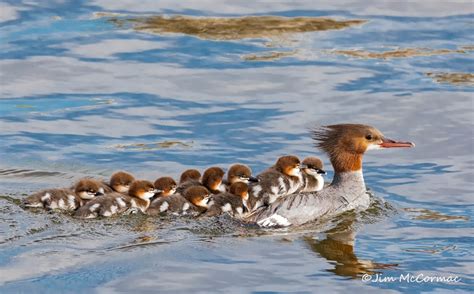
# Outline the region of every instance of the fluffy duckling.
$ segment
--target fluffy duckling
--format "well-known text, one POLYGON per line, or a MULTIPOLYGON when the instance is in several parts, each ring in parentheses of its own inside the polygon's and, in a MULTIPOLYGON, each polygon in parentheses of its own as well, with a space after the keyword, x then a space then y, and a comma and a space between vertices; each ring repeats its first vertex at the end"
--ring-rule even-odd
POLYGON ((123 171, 120 171, 113 174, 110 179, 109 185, 114 191, 119 193, 128 194, 128 193, 130 186, 135 179, 132 175, 128 173, 123 171))
POLYGON ((76 183, 73 189, 68 188, 54 189, 48 189, 35 193, 24 199, 23 204, 24 208, 35 208, 56 209, 68 211, 74 211, 88 201, 96 197, 97 196, 104 195, 104 190, 100 182, 92 179, 82 179, 76 183))
POLYGON ((201 185, 200 178, 201 178, 201 174, 198 170, 194 169, 188 169, 183 172, 180 177, 179 184, 177 190, 177 192, 183 194, 186 189, 192 186, 197 185, 201 185))
POLYGON ((275 202, 278 198, 297 192, 303 185, 303 178, 301 170, 305 166, 302 166, 298 157, 290 155, 288 156, 283 156, 278 159, 274 166, 273 166, 257 176, 259 182, 252 185, 251 184, 249 204, 251 210, 254 210, 261 206, 267 205, 275 202))
POLYGON ((212 194, 204 187, 202 186, 193 186, 188 188, 187 188, 184 193, 184 197, 191 203, 192 203, 197 210, 202 213, 203 212, 209 208, 213 203, 211 197, 212 194))
POLYGON ((223 182, 224 174, 225 174, 224 170, 218 167, 212 167, 205 170, 201 180, 202 185, 206 187, 211 193, 216 194, 226 191, 226 187, 224 183, 223 182))
POLYGON ((169 177, 160 177, 154 182, 154 186, 157 190, 161 191, 154 196, 156 197, 167 197, 173 195, 177 190, 177 185, 173 178, 169 177))
POLYGON ((159 215, 166 214, 181 215, 185 215, 189 214, 194 215, 199 212, 195 209, 194 210, 194 205, 179 193, 175 193, 176 191, 176 182, 171 178, 167 177, 163 177, 155 181, 155 188, 163 191, 157 195, 157 198, 152 201, 146 212, 149 215, 159 215))
POLYGON ((159 191, 155 189, 152 183, 148 181, 136 180, 131 184, 128 195, 117 193, 113 193, 100 197, 94 198, 78 209, 74 214, 75 217, 84 219, 95 218, 99 216, 108 217, 118 214, 122 214, 128 211, 132 212, 139 211, 145 213, 150 203, 150 199, 159 191))
POLYGON ((225 183, 227 186, 227 190, 229 190, 231 185, 237 182, 242 182, 248 184, 251 182, 256 182, 260 181, 256 178, 252 176, 252 172, 250 168, 246 165, 240 164, 233 164, 229 169, 227 173, 227 182, 225 183))
POLYGON ((215 195, 212 196, 212 203, 209 207, 205 214, 207 216, 216 216, 225 213, 227 213, 235 217, 243 217, 245 212, 247 212, 247 201, 249 197, 248 190, 248 184, 241 182, 236 182, 230 186, 230 192, 226 192, 215 195))
POLYGON ((301 188, 300 188, 298 192, 316 192, 322 190, 324 186, 324 177, 323 177, 326 173, 323 169, 323 162, 319 158, 315 157, 307 157, 302 161, 303 169, 303 184, 301 188))

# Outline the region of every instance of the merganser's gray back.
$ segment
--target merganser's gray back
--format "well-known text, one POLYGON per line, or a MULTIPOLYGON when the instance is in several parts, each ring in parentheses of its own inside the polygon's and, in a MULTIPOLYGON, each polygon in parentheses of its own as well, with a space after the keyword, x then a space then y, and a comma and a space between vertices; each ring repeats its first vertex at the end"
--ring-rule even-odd
POLYGON ((294 225, 300 225, 317 219, 330 217, 355 208, 367 208, 370 200, 365 187, 362 171, 355 171, 351 172, 336 173, 333 180, 332 184, 318 192, 292 194, 279 199, 269 206, 262 207, 250 215, 246 220, 250 222, 254 222, 263 227, 285 226, 294 225))

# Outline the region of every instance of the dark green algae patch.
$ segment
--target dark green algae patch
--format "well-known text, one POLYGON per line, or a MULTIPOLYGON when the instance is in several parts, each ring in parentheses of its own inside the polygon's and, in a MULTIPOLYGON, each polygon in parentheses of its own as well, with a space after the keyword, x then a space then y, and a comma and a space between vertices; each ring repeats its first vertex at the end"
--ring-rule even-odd
POLYGON ((233 40, 277 37, 290 34, 343 29, 349 27, 363 24, 368 21, 359 19, 351 20, 337 20, 329 18, 301 17, 259 16, 231 17, 193 17, 176 15, 178 16, 154 16, 139 18, 124 18, 112 17, 107 20, 121 27, 129 23, 134 30, 144 32, 159 34, 163 34, 170 33, 192 35, 203 39, 216 40, 233 40))

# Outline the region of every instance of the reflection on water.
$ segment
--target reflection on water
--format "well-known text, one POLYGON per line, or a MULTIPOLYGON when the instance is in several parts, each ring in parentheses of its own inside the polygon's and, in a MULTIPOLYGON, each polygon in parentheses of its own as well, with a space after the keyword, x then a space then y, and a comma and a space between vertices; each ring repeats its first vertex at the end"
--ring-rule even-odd
POLYGON ((148 2, 96 0, 92 2, 62 1, 8 1, 0 6, 0 76, 0 292, 118 292, 262 292, 341 292, 345 291, 378 292, 382 289, 397 292, 448 291, 469 292, 473 286, 472 260, 473 130, 473 70, 472 2, 420 2, 405 4, 374 1, 311 1, 248 2, 230 1, 172 1, 148 2), (364 178, 373 195, 372 207, 363 213, 348 213, 333 220, 289 229, 263 230, 225 218, 150 218, 139 215, 101 220, 81 221, 64 214, 21 210, 19 200, 35 190, 52 187, 66 187, 81 177, 108 178, 117 169, 129 170, 138 178, 153 180, 162 175, 178 176, 185 167, 203 169, 214 164, 225 168, 237 161, 250 165, 255 174, 262 171, 282 154, 321 155, 328 167, 327 158, 314 149, 308 133, 314 125, 345 122, 367 123, 378 127, 389 137, 416 141, 417 147, 408 151, 374 151, 365 155, 364 178), (461 284, 361 283, 360 274, 381 272, 384 276, 411 273, 460 276, 461 284))

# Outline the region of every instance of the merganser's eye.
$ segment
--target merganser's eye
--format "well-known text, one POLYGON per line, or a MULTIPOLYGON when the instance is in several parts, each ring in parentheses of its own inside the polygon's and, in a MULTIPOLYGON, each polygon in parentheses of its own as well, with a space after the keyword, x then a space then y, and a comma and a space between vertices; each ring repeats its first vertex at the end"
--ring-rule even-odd
POLYGON ((370 134, 366 136, 367 141, 368 140, 372 140, 373 138, 374 137, 370 134))

